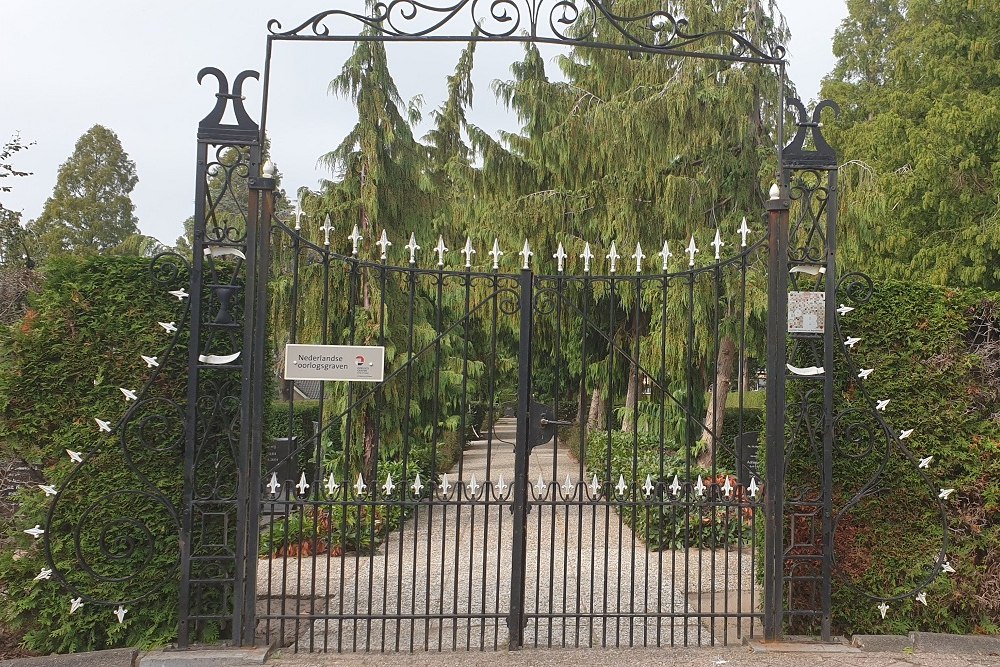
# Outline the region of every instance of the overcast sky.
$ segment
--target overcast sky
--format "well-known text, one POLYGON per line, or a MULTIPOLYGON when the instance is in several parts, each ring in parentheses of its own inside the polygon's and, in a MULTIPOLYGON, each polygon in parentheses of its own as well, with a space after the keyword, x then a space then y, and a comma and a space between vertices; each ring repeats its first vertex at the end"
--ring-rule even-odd
MULTIPOLYGON (((96 3, 73 0, 0 0, 0 142, 17 132, 36 145, 16 155, 15 167, 34 175, 13 181, 14 191, 1 195, 4 207, 22 211, 25 219, 36 218, 54 186, 59 165, 68 158, 78 137, 97 123, 115 130, 137 167, 139 182, 133 194, 141 231, 171 245, 180 232, 181 222, 193 212, 196 124, 214 106, 214 79, 199 87, 194 77, 206 64, 220 68, 232 79, 242 69, 262 70, 267 20, 277 18, 288 27, 330 7, 358 4, 356 0, 299 0, 294 3, 205 0, 175 0, 157 3, 134 0, 106 0, 96 3)), ((326 95, 326 86, 349 54, 349 44, 277 44, 273 67, 268 126, 273 158, 284 175, 283 187, 290 192, 303 185, 314 187, 326 174, 315 165, 318 156, 336 146, 354 119, 348 104, 326 95)), ((790 75, 804 100, 815 99, 821 78, 832 69, 831 35, 846 15, 845 0, 778 0, 793 34, 789 45, 790 75)), ((436 107, 444 95, 445 77, 453 69, 459 46, 405 44, 390 47, 390 66, 404 99, 423 94, 426 112, 436 107)), ((512 128, 512 120, 499 108, 488 88, 491 80, 508 77, 508 62, 520 56, 519 46, 489 44, 478 48, 475 79, 478 98, 470 120, 485 129, 512 128)), ((255 120, 259 114, 260 87, 250 80, 244 88, 248 109, 255 120)), ((553 47, 542 50, 555 71, 553 47)))

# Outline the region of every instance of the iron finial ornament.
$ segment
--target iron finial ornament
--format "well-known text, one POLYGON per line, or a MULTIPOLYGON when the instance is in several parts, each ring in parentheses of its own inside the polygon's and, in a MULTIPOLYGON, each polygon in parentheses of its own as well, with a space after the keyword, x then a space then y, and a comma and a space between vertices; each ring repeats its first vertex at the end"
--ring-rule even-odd
POLYGON ((601 488, 601 485, 595 473, 592 477, 590 487, 592 495, 596 498, 601 488))
POLYGON ((891 399, 887 399, 883 400, 879 400, 876 406, 876 410, 881 412, 885 411, 889 404, 891 399))
POLYGON ((591 269, 591 262, 594 257, 591 247, 589 242, 586 242, 583 253, 579 257, 584 260, 584 272, 589 273, 591 269))
POLYGON ((247 79, 260 79, 259 73, 251 70, 242 71, 234 80, 231 93, 227 77, 220 69, 213 67, 205 67, 198 73, 197 80, 200 85, 207 76, 215 77, 218 84, 215 107, 200 123, 198 129, 199 140, 227 143, 257 142, 259 129, 257 123, 253 121, 247 112, 244 105, 243 85, 247 79), (237 122, 233 124, 222 123, 226 110, 230 102, 237 122))
POLYGON ((715 250, 715 257, 716 261, 721 260, 721 248, 725 246, 725 244, 721 238, 721 230, 717 227, 715 236, 713 241, 711 244, 715 250))
POLYGON ((930 467, 930 466, 933 461, 934 455, 923 458, 921 458, 919 462, 918 467, 922 469, 926 469, 930 467))
POLYGON ((689 267, 694 267, 695 263, 695 258, 696 254, 700 252, 696 245, 695 240, 693 235, 692 235, 688 246, 686 252, 689 256, 689 267))
POLYGON ((664 241, 661 251, 657 254, 662 258, 662 271, 667 272, 670 258, 674 256, 670 250, 669 241, 664 241))
POLYGON ((527 271, 530 267, 530 259, 534 254, 530 247, 528 240, 526 239, 522 250, 519 254, 523 259, 522 269, 527 271))
POLYGON ((438 267, 444 267, 444 255, 448 250, 443 239, 443 235, 439 235, 438 241, 434 251, 437 255, 437 263, 438 267))
POLYGON ((643 261, 646 257, 642 249, 640 241, 636 245, 635 251, 632 256, 636 263, 636 274, 641 274, 643 269, 643 261))
POLYGON ((615 241, 612 241, 610 246, 609 253, 605 256, 609 261, 609 271, 612 275, 616 273, 617 260, 621 258, 617 250, 615 241))
POLYGON ((352 241, 352 256, 357 256, 359 251, 359 247, 360 241, 364 239, 361 234, 357 225, 354 225, 353 230, 351 234, 348 238, 352 241))
POLYGON ((100 432, 106 432, 110 433, 112 431, 110 422, 96 418, 93 419, 97 424, 100 432))
POLYGON ((325 218, 324 223, 320 228, 324 235, 324 245, 328 247, 330 246, 330 235, 335 229, 332 223, 331 217, 328 213, 325 218))
POLYGON ((388 239, 386 230, 383 228, 381 235, 379 239, 376 243, 380 248, 380 260, 387 260, 387 249, 393 245, 388 239))
POLYGON ((741 223, 740 227, 738 231, 741 237, 741 247, 746 248, 748 236, 751 230, 748 226, 746 216, 744 216, 741 223))
POLYGON ((39 484, 38 488, 44 492, 46 496, 54 496, 58 494, 58 490, 53 485, 49 485, 39 484))
POLYGON ((476 253, 476 251, 472 244, 471 237, 467 237, 465 244, 461 252, 465 257, 465 268, 472 268, 472 258, 476 253))
POLYGON ((409 262, 411 265, 416 264, 416 252, 421 249, 421 246, 417 244, 415 237, 415 233, 411 231, 411 235, 407 245, 405 246, 409 253, 409 262))
POLYGON ((504 255, 499 246, 499 242, 497 238, 494 239, 492 250, 488 253, 492 256, 492 266, 493 270, 499 270, 499 261, 500 257, 504 255))
POLYGON ((682 487, 679 481, 679 477, 675 474, 671 484, 668 488, 669 488, 673 496, 678 497, 680 493, 682 487))
POLYGON ((556 253, 552 257, 557 260, 557 270, 560 274, 564 272, 564 268, 565 260, 568 256, 565 250, 562 242, 559 242, 556 253))
POLYGON ((796 123, 798 128, 795 135, 781 153, 785 169, 796 169, 834 170, 838 167, 836 152, 828 143, 822 133, 822 112, 828 108, 833 110, 835 115, 839 117, 840 109, 836 103, 830 100, 825 100, 818 103, 814 109, 811 118, 802 102, 795 98, 789 98, 786 103, 796 111, 798 119, 796 123), (811 135, 813 149, 807 149, 806 144, 811 135))

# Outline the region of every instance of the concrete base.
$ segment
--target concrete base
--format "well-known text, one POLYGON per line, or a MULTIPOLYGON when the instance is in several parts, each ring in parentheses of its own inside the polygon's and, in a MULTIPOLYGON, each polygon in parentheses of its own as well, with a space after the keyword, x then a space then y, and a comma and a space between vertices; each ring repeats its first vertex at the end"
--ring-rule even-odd
POLYGON ((912 641, 910 636, 904 635, 853 635, 851 645, 865 652, 888 652, 901 653, 905 650, 912 649, 912 641))
POLYGON ((1000 637, 994 636, 970 635, 956 635, 939 633, 911 632, 909 636, 913 650, 917 653, 924 654, 980 655, 993 656, 1000 655, 1000 637))
POLYGON ((816 653, 853 654, 860 653, 861 649, 849 645, 841 638, 837 637, 831 642, 823 642, 811 637, 797 637, 789 636, 782 641, 774 642, 752 641, 750 645, 754 653, 816 653))
POLYGON ((163 650, 147 653, 141 656, 138 663, 138 667, 235 667, 243 665, 257 665, 264 664, 271 652, 271 647, 258 647, 254 648, 232 648, 177 650, 163 650))
POLYGON ((110 650, 70 654, 61 654, 30 658, 20 658, 0 661, 0 667, 133 667, 138 651, 134 649, 116 649, 110 650))

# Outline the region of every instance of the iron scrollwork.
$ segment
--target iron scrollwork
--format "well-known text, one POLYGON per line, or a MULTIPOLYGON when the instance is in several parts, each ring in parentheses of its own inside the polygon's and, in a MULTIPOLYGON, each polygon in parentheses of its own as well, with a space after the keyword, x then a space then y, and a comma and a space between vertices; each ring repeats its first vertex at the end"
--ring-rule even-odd
POLYGON ((619 14, 609 0, 439 0, 433 2, 414 0, 386 0, 376 3, 367 14, 338 9, 324 11, 286 31, 276 18, 267 23, 271 38, 282 39, 328 40, 342 39, 346 36, 331 28, 332 21, 343 19, 363 28, 367 34, 350 38, 400 41, 419 40, 529 41, 591 46, 636 52, 658 53, 777 65, 784 61, 785 48, 777 45, 769 52, 757 45, 745 34, 732 30, 692 31, 687 20, 663 9, 633 15, 619 14), (707 50, 708 44, 729 42, 729 51, 715 52, 707 50), (465 31, 468 18, 477 28, 471 37, 455 29, 460 24, 465 31), (611 41, 598 32, 606 26, 617 41, 611 41))
MULTIPOLYGON (((184 410, 175 399, 156 395, 164 374, 174 370, 171 364, 185 334, 190 305, 185 298, 178 303, 173 322, 158 324, 172 337, 150 366, 150 373, 131 408, 113 425, 98 422, 101 431, 108 431, 93 450, 88 452, 60 485, 47 513, 43 547, 50 575, 81 602, 112 606, 132 605, 162 589, 162 580, 142 576, 149 568, 177 558, 177 532, 180 527, 180 510, 177 504, 178 489, 163 488, 151 474, 170 466, 179 467, 183 435, 184 410), (122 487, 96 498, 83 491, 92 479, 122 479, 122 487), (114 437, 117 446, 106 446, 114 437), (72 561, 72 569, 62 566, 72 561)), ((185 284, 190 267, 185 259, 173 253, 164 253, 150 260, 151 282, 164 291, 185 284)))
MULTIPOLYGON (((868 461, 875 466, 873 472, 850 489, 847 498, 835 512, 833 519, 835 541, 839 530, 846 529, 852 512, 865 502, 889 492, 901 493, 900 482, 892 477, 905 467, 918 476, 923 489, 908 491, 930 500, 940 525, 941 542, 934 560, 923 575, 897 585, 894 592, 869 591, 850 577, 835 559, 834 573, 843 585, 877 602, 885 603, 911 598, 923 591, 940 575, 947 560, 948 524, 947 509, 930 479, 921 467, 918 458, 903 442, 904 436, 887 423, 877 402, 869 393, 854 357, 853 346, 843 345, 843 355, 847 380, 859 405, 848 405, 835 415, 838 442, 837 453, 844 457, 848 465, 857 466, 859 462, 868 461)), ((845 303, 840 310, 857 308, 870 302, 874 294, 874 283, 866 274, 855 272, 843 276, 838 283, 838 293, 845 303)), ((845 340, 841 327, 842 315, 837 318, 836 330, 839 340, 845 340)), ((914 511, 913 516, 921 515, 914 511)))

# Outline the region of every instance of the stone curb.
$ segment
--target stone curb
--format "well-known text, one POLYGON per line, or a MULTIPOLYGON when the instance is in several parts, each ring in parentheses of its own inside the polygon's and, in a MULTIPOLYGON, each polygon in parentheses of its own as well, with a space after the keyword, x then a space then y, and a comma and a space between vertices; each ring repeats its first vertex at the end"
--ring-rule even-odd
POLYGON ((244 665, 260 665, 266 662, 271 653, 271 647, 257 647, 253 648, 226 648, 182 650, 163 650, 153 651, 142 655, 138 662, 138 667, 236 667, 244 665))
POLYGON ((55 654, 46 656, 5 660, 0 660, 0 667, 134 667, 139 653, 138 649, 115 649, 111 650, 68 654, 55 654))
POLYGON ((907 635, 856 635, 852 637, 851 645, 865 652, 901 652, 907 650, 923 654, 1000 656, 1000 637, 979 635, 958 635, 939 633, 911 632, 907 635))

